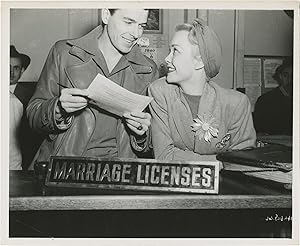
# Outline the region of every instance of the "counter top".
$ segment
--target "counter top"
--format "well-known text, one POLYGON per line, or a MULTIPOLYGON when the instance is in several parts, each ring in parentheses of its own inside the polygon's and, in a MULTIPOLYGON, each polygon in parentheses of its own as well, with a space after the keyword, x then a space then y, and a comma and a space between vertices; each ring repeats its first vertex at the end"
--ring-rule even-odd
POLYGON ((272 208, 292 208, 292 200, 291 191, 285 190, 282 186, 252 178, 247 177, 243 175, 222 171, 220 174, 219 195, 198 194, 155 192, 88 189, 46 187, 42 185, 32 171, 10 171, 9 186, 9 205, 10 211, 50 210, 129 210, 152 209, 239 209, 272 208))

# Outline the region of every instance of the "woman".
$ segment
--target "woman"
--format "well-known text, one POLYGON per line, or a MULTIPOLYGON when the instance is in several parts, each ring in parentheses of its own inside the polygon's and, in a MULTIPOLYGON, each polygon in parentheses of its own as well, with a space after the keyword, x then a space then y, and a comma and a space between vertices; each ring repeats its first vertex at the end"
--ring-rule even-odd
POLYGON ((210 80, 218 74, 220 68, 221 48, 218 38, 214 32, 200 20, 196 19, 192 24, 183 24, 176 27, 174 36, 171 42, 169 55, 165 58, 168 69, 167 76, 156 81, 149 87, 149 93, 154 99, 150 106, 153 119, 152 126, 153 143, 155 158, 169 160, 196 160, 207 159, 207 155, 211 155, 231 149, 241 149, 255 146, 256 136, 252 120, 250 103, 245 95, 234 90, 222 88, 210 80))

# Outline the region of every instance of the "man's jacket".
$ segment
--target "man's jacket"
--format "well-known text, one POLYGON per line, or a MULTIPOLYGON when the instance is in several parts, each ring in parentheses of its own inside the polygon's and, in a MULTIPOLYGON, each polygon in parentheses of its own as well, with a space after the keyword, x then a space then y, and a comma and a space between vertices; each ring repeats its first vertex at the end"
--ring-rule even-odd
MULTIPOLYGON (((86 89, 100 70, 101 74, 104 66, 99 54, 97 43, 98 39, 102 32, 102 27, 99 26, 87 34, 79 39, 58 41, 51 49, 38 82, 36 90, 27 107, 27 113, 30 126, 45 134, 46 138, 39 149, 34 160, 41 161, 49 161, 50 155, 77 156, 84 156, 85 152, 96 126, 96 118, 89 105, 83 110, 77 112, 65 122, 58 124, 55 118, 55 110, 62 88, 75 88, 86 89)), ((120 59, 125 59, 120 67, 115 67, 112 72, 116 75, 122 74, 123 78, 123 87, 135 93, 142 94, 146 94, 148 85, 158 77, 158 73, 155 63, 143 55, 136 45, 129 53, 125 55, 120 59)), ((134 139, 120 118, 118 120, 116 134, 118 157, 136 158, 136 150, 143 151, 136 146, 136 141, 129 141, 134 139)))

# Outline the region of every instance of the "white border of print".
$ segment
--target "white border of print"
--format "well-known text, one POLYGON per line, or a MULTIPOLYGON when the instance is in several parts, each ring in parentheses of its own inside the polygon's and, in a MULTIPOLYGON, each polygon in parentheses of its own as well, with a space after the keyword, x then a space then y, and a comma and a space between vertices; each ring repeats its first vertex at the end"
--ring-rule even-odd
MULTIPOLYGON (((94 2, 69 0, 61 1, 38 1, 34 2, 20 1, 9 1, 1 2, 1 81, 1 119, 0 123, 1 131, 1 170, 0 168, 1 186, 1 245, 70 245, 81 245, 86 242, 90 245, 97 245, 101 244, 108 245, 187 245, 230 245, 297 245, 299 244, 299 176, 299 165, 295 165, 293 180, 293 228, 292 239, 188 239, 34 239, 28 238, 8 239, 8 210, 9 206, 8 191, 8 130, 8 116, 9 112, 8 107, 9 96, 8 91, 8 83, 4 82, 9 80, 9 65, 7 61, 9 60, 9 28, 10 24, 9 19, 9 8, 95 8, 112 7, 143 8, 170 8, 167 1, 158 1, 154 0, 146 2, 142 1, 92 1, 94 2)), ((299 52, 299 2, 283 0, 259 1, 185 1, 169 0, 174 8, 229 9, 295 9, 294 22, 294 82, 294 109, 294 126, 299 126, 299 52)), ((294 148, 293 163, 299 164, 299 127, 294 127, 293 132, 293 144, 294 148)))

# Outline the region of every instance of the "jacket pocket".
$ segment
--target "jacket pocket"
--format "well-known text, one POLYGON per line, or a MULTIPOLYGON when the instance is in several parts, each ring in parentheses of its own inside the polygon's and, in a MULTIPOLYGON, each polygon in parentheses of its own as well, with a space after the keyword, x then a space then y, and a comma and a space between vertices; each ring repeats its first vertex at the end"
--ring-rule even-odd
POLYGON ((85 89, 88 87, 93 80, 97 74, 97 66, 93 60, 94 59, 89 59, 89 60, 83 63, 66 67, 65 72, 67 76, 67 77, 70 81, 76 88, 85 89))

